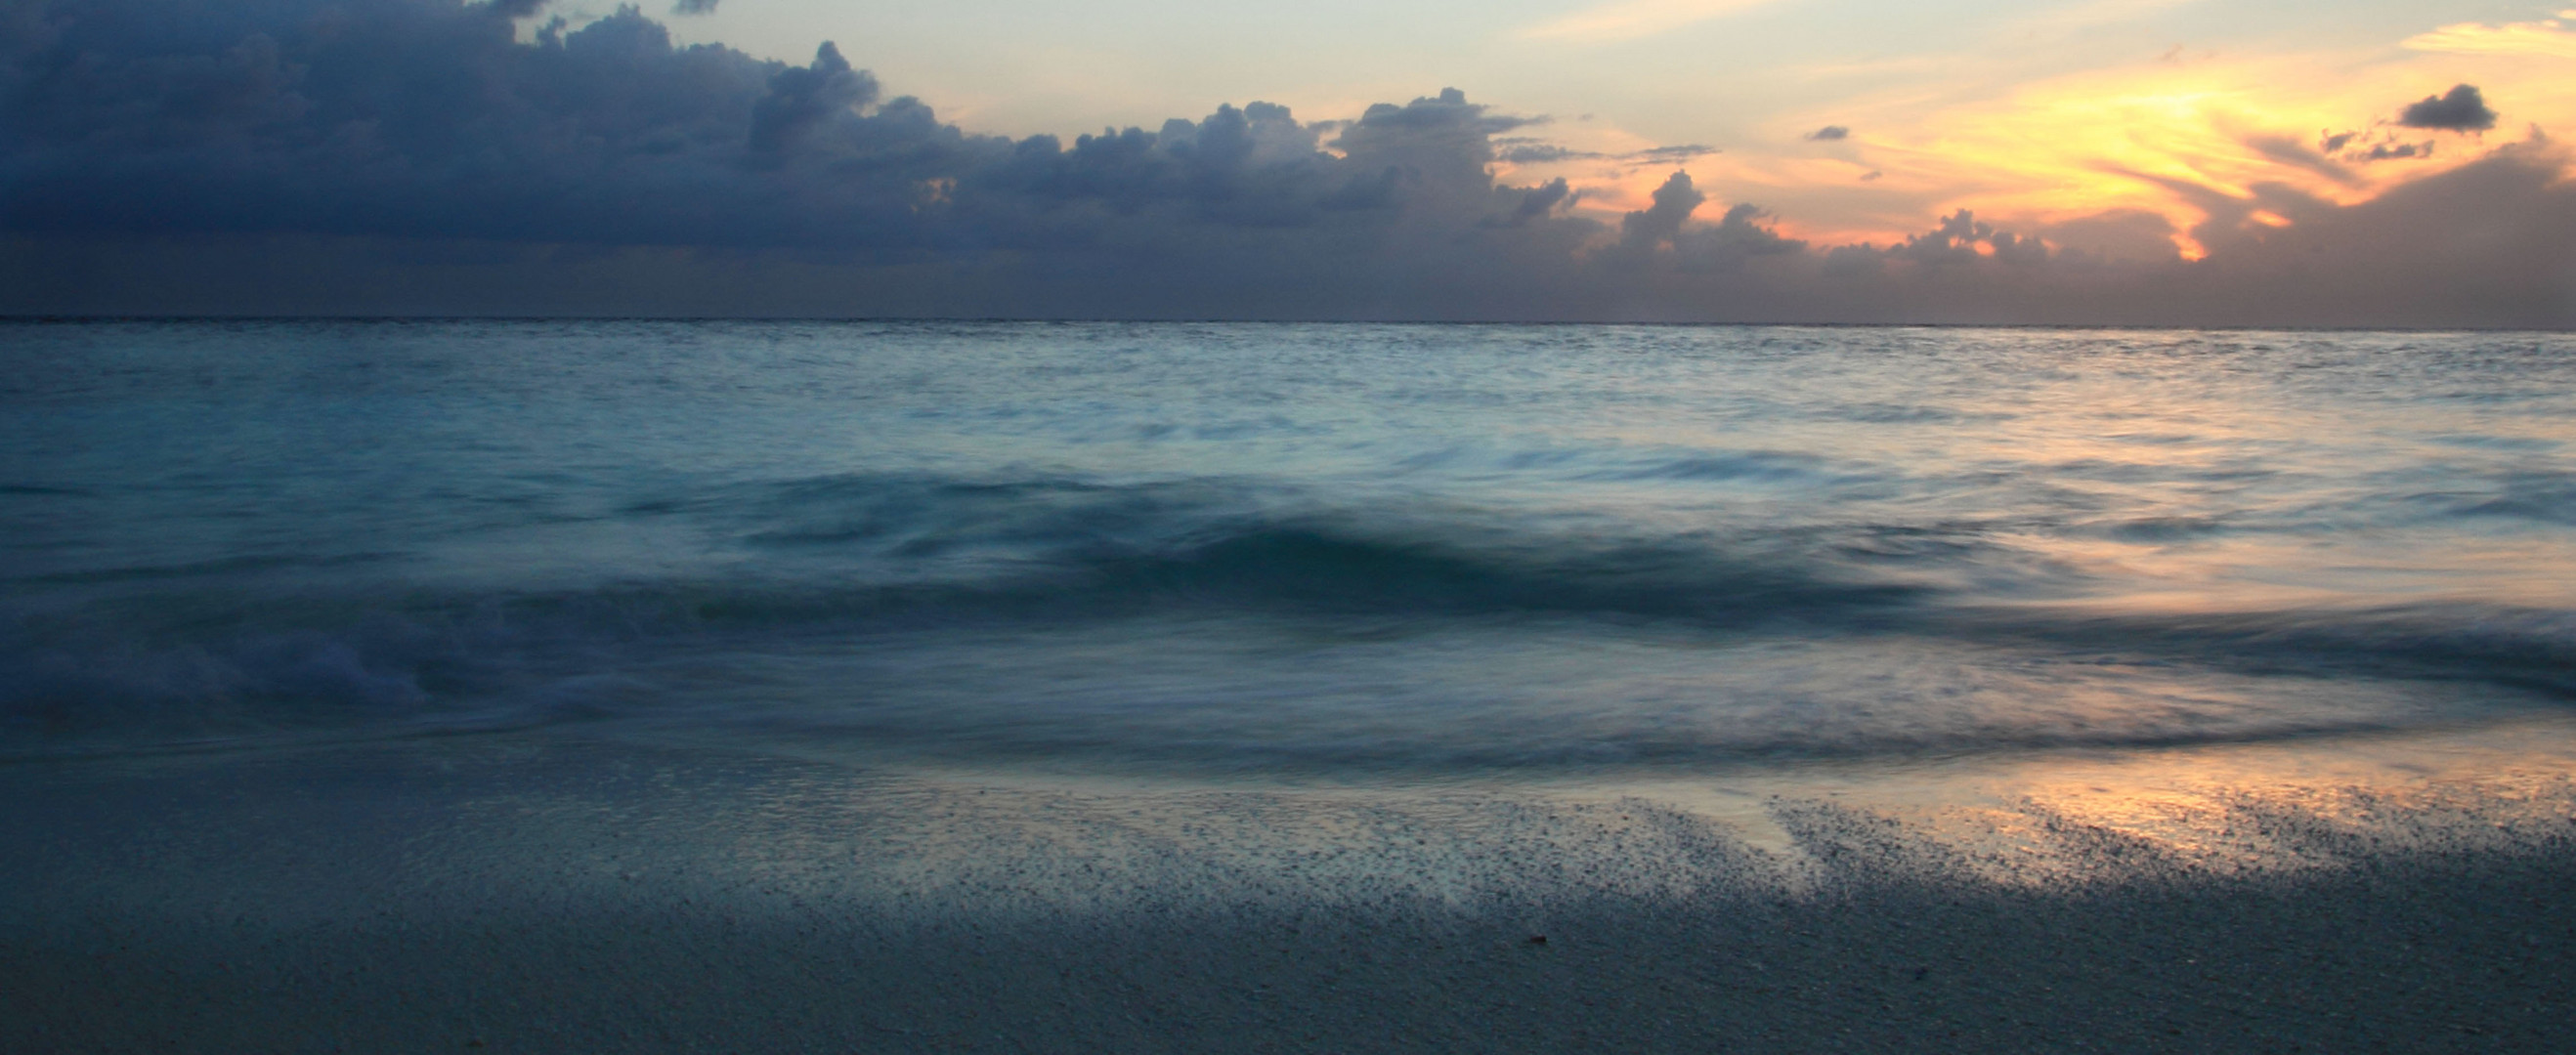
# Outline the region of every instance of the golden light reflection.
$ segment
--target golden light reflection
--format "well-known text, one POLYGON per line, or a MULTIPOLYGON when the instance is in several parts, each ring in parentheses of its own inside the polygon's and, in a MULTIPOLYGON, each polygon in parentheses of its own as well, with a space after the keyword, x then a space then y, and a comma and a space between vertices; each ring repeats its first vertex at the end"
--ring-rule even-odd
POLYGON ((2129 881, 2146 875, 2288 872, 2348 866, 2356 855, 2509 850, 2557 839, 2576 818, 2576 720, 2545 717, 2457 730, 2184 747, 2155 751, 2081 752, 1966 760, 1911 767, 1853 767, 1722 779, 1607 782, 1590 790, 1596 798, 1656 801, 1707 818, 1753 845, 1793 862, 1806 852, 1799 840, 1780 828, 1770 806, 1782 802, 1816 802, 1897 821, 1915 839, 1946 848, 1953 866, 1986 883, 2033 888, 2129 881))
POLYGON ((2005 808, 1961 811, 1947 826, 1963 841, 2018 840, 2038 855, 2069 856, 2067 843, 2128 843, 2187 867, 2214 872, 2293 870, 2339 864, 2346 854, 2432 848, 2502 848, 2533 832, 2551 833, 2576 817, 2576 730, 2561 718, 2450 733, 2315 743, 2229 745, 2106 759, 2042 760, 1984 780, 1977 791, 2005 808), (1958 823, 1982 812, 1984 823, 1958 823))
POLYGON ((1832 840, 1788 822, 1821 808, 1896 822, 1871 834, 1942 852, 1926 857, 1993 886, 2068 889, 2088 884, 2344 868, 2370 857, 2545 848, 2576 824, 2576 719, 2541 716, 2469 728, 2140 750, 2080 751, 1803 767, 1767 765, 1682 775, 1337 782, 1238 776, 1213 783, 1181 776, 908 763, 889 769, 796 765, 761 793, 758 821, 705 831, 749 868, 790 878, 802 861, 854 862, 837 879, 904 899, 977 889, 1044 912, 1113 908, 1145 893, 1170 901, 1240 895, 1229 877, 1258 877, 1258 891, 1332 901, 1389 888, 1456 905, 1535 881, 1658 897, 1758 882, 1801 896, 1832 840), (1711 858, 1690 817, 1762 856, 1711 858))

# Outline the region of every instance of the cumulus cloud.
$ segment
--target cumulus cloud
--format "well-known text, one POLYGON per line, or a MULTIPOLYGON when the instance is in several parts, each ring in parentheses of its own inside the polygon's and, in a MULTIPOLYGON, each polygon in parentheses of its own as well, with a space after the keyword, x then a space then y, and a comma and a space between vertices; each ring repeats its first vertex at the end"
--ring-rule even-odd
POLYGON ((1751 203, 1738 203, 1730 207, 1716 224, 1682 228, 1674 233, 1673 240, 1676 268, 1686 272, 1723 272, 1743 269, 1759 258, 1782 257, 1803 253, 1808 243, 1782 236, 1761 222, 1772 218, 1768 210, 1751 203))
POLYGON ((1693 212, 1706 201, 1705 195, 1698 191, 1688 173, 1676 171, 1652 193, 1649 209, 1626 213, 1622 221, 1622 243, 1633 248, 1647 249, 1672 241, 1693 212))
POLYGON ((2403 127, 2466 132, 2493 129, 2499 115, 2487 105, 2477 87, 2458 83, 2444 95, 2427 97, 2409 105, 2402 111, 2398 123, 2403 127))
POLYGON ((2034 264, 2046 261, 2049 253, 2041 239, 2021 236, 1977 219, 1970 210, 1961 209, 1946 217, 1932 230, 1914 235, 1888 252, 1890 257, 1935 266, 1976 262, 1989 257, 1996 261, 2013 264, 2034 264))
POLYGON ((890 98, 828 42, 802 67, 763 61, 718 46, 675 47, 664 29, 631 6, 575 30, 557 20, 523 45, 483 7, 438 0, 272 0, 271 4, 192 8, 163 33, 129 33, 151 0, 92 0, 5 68, 7 153, 0 155, 0 226, 15 232, 206 234, 264 232, 603 244, 835 250, 879 255, 959 249, 1038 248, 1210 226, 1292 228, 1381 207, 1448 199, 1450 211, 1490 212, 1491 135, 1530 123, 1469 103, 1457 92, 1372 109, 1350 125, 1301 124, 1284 108, 1258 103, 1148 130, 1113 129, 1066 144, 1049 135, 1016 140, 967 133, 913 97, 890 98))
POLYGON ((1570 207, 1580 196, 1579 192, 1573 191, 1566 179, 1560 177, 1540 186, 1526 191, 1508 215, 1492 221, 1509 226, 1522 226, 1547 216, 1561 208, 1570 207))
MULTIPOLYGON (((19 0, 0 16, 0 312, 707 314, 2564 325, 2576 322, 2576 198, 2555 147, 2517 146, 2347 207, 2272 185, 2225 191, 2174 182, 2209 218, 2185 233, 2146 213, 2036 222, 1957 209, 1895 245, 1818 246, 1780 233, 1795 223, 1675 171, 1645 207, 1605 222, 1584 216, 1582 186, 1561 177, 1526 186, 1495 176, 1499 164, 1575 160, 1668 165, 1715 149, 1691 143, 1603 157, 1532 137, 1542 118, 1502 113, 1451 88, 1340 120, 1308 120, 1270 103, 1221 104, 1203 116, 1071 137, 977 135, 885 86, 830 43, 801 65, 762 60, 716 45, 681 46, 635 6, 578 26, 527 0, 270 0, 174 5, 162 0, 19 0), (2186 238, 2208 252, 2191 263, 2174 250, 2186 238)), ((2322 174, 2410 145, 2374 134, 2255 146, 2322 174)), ((2443 130, 2466 130, 2486 104, 2468 85, 2430 101, 2443 130)))
POLYGON ((850 112, 874 100, 879 88, 867 73, 854 70, 830 41, 822 43, 810 67, 780 69, 769 77, 769 92, 753 104, 748 142, 753 154, 772 159, 796 146, 810 129, 835 113, 850 112))

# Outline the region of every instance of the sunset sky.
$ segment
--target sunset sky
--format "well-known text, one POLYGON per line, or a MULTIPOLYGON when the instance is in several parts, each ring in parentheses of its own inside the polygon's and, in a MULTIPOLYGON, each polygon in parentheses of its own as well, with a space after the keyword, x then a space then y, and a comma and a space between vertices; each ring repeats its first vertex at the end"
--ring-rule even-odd
MULTIPOLYGON (((2126 207, 2160 213, 2187 230, 2205 211, 2162 179, 2241 196, 2256 182, 2279 181, 2344 204, 2551 128, 2576 130, 2576 13, 2544 5, 2459 1, 2247 5, 2198 0, 2112 0, 1898 3, 1877 0, 1664 0, 1246 4, 1143 0, 1067 5, 994 0, 906 6, 826 0, 725 0, 709 15, 669 19, 676 37, 801 62, 825 38, 900 94, 916 94, 965 127, 994 133, 1071 135, 1201 113, 1217 102, 1275 101, 1308 119, 1353 117, 1368 106, 1453 86, 1502 112, 1548 119, 1516 135, 1587 157, 1500 165, 1507 182, 1569 178, 1595 211, 1637 210, 1678 162, 1715 201, 1755 201, 1776 213, 1782 232, 1832 242, 1901 239, 1957 207, 2028 228, 2126 207), (2468 133, 2392 127, 2408 102, 2472 83, 2500 116, 2494 129, 2468 133), (1654 147, 1706 146, 1719 152, 1678 161, 1635 157, 1654 147), (2372 146, 2430 145, 2430 156, 2365 161, 2372 146), (2339 151, 2321 150, 2326 135, 2360 132, 2339 151), (1828 126, 1848 130, 1841 138, 1810 138, 1828 126)), ((575 21, 611 7, 557 7, 575 21)))
POLYGON ((1781 0, 1228 4, 1133 0, 1063 6, 1002 0, 890 6, 825 0, 695 0, 643 10, 578 0, 12 0, 0 22, 0 273, 8 312, 771 314, 2576 326, 2576 199, 2559 133, 2576 123, 2576 10, 2485 2, 2237 5, 2171 0, 1942 4, 1781 0))

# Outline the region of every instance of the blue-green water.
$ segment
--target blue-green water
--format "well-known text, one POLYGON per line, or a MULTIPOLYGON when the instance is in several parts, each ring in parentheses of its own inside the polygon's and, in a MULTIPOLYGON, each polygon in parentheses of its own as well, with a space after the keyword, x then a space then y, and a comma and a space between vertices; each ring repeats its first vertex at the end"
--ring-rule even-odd
POLYGON ((2576 336, 2505 334, 1483 326, 498 322, 0 324, 0 756, 40 756, 524 729, 925 758, 1225 772, 1484 772, 2161 745, 2457 727, 2566 708, 2576 687, 2576 336))

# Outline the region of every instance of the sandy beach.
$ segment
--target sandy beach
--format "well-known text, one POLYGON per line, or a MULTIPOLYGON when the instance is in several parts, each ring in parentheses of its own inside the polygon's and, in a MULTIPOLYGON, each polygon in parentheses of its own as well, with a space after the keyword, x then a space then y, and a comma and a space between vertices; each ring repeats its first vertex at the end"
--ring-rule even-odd
POLYGON ((0 1053, 1618 1053, 2576 1053, 2576 46, 2576 4, 2198 4, 2167 0, 1860 5, 1677 0, 1448 4, 867 4, 833 0, 0 0, 0 1053))
POLYGON ((2331 755, 2285 748, 1893 770, 1504 786, 1292 786, 939 773, 569 741, 483 740, 10 767, 0 936, 0 1048, 15 1051, 2554 1051, 2576 1046, 2576 783, 2557 757, 2509 747, 2532 732, 2331 755))

